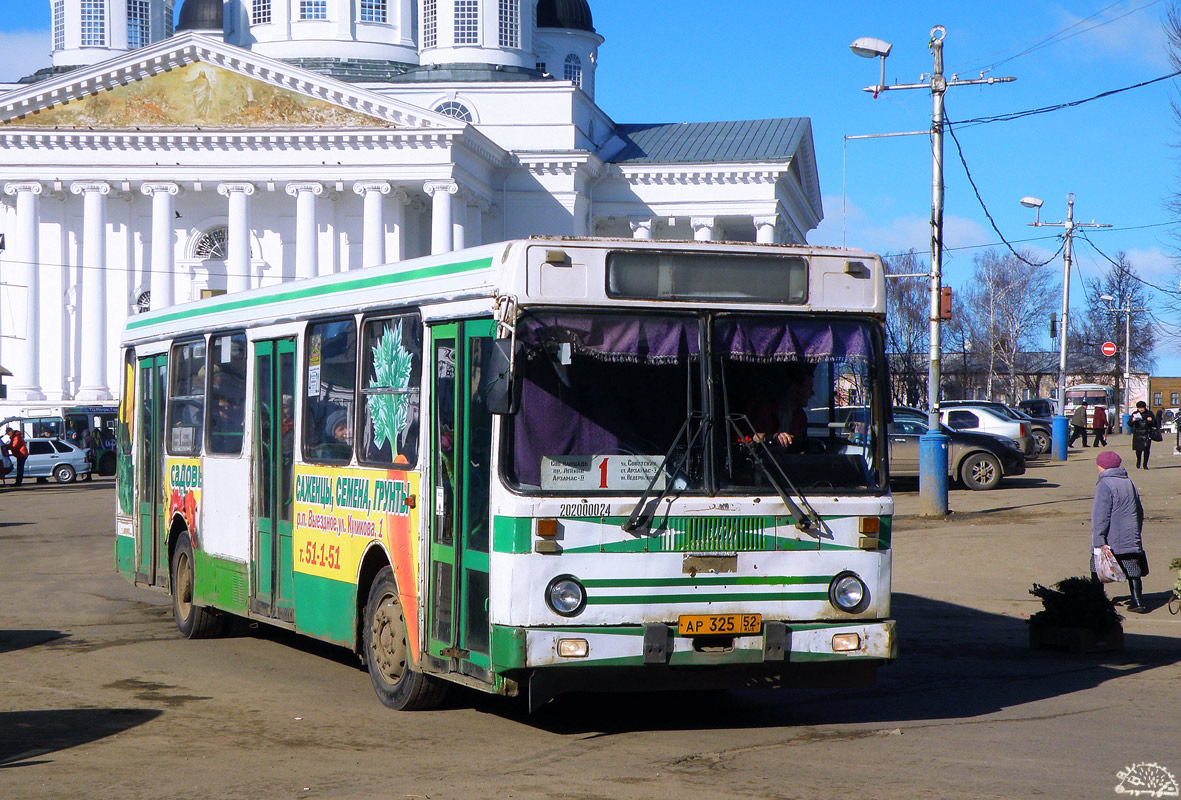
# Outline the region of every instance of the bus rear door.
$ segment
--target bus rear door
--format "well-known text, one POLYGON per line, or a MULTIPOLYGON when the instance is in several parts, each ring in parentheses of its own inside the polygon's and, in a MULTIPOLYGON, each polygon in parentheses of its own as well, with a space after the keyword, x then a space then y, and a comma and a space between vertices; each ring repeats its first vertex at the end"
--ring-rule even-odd
POLYGON ((136 454, 139 521, 137 535, 136 582, 159 586, 165 586, 167 574, 167 556, 164 552, 167 520, 163 484, 164 444, 164 406, 167 387, 167 355, 158 355, 139 359, 139 446, 136 454))

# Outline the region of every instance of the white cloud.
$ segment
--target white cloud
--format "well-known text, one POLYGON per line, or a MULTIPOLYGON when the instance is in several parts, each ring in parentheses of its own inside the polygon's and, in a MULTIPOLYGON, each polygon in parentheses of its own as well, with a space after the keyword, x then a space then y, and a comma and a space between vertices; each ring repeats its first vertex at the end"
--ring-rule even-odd
POLYGON ((31 74, 40 68, 50 66, 52 62, 50 32, 47 30, 33 31, 0 32, 0 82, 14 82, 24 76, 31 74))
MULTIPOLYGON (((922 258, 929 254, 931 231, 929 214, 918 214, 897 216, 887 219, 872 220, 862 208, 852 203, 846 203, 842 222, 842 202, 839 196, 824 197, 825 219, 808 237, 809 243, 840 247, 843 239, 846 246, 883 254, 903 253, 913 249, 922 258)), ((952 250, 989 244, 995 241, 995 234, 970 219, 953 215, 944 215, 944 247, 952 250)))
POLYGON ((1060 41, 1059 47, 1069 48, 1073 56, 1089 56, 1093 59, 1114 59, 1125 62, 1136 61, 1161 69, 1169 68, 1168 45, 1163 19, 1155 12, 1156 4, 1150 3, 1142 9, 1129 13, 1123 4, 1114 4, 1110 13, 1084 22, 1080 17, 1065 13, 1061 16, 1063 29, 1078 24, 1063 35, 1071 38, 1060 41))

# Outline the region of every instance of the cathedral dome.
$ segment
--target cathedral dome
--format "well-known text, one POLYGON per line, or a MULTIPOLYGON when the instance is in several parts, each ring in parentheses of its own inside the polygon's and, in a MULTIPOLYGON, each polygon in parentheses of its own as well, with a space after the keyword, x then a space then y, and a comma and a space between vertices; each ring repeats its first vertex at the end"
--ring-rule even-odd
POLYGON ((586 0, 540 0, 537 7, 537 27, 567 29, 594 32, 591 10, 586 0))
POLYGON ((176 27, 178 33, 187 30, 200 31, 223 30, 223 0, 184 0, 176 27))

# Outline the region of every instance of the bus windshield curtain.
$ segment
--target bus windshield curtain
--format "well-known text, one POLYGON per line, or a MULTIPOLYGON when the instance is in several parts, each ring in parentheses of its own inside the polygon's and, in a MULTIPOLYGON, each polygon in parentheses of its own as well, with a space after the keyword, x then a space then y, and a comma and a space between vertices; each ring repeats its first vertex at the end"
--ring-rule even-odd
POLYGON ((714 329, 714 352, 735 361, 758 363, 802 361, 812 363, 827 362, 868 361, 872 352, 868 327, 861 323, 807 319, 795 319, 787 321, 782 318, 725 317, 716 321, 714 329))
POLYGON ((643 364, 664 364, 677 363, 697 355, 699 345, 698 320, 691 318, 658 318, 615 315, 589 315, 566 317, 542 314, 523 318, 518 326, 518 339, 525 343, 527 358, 536 356, 540 347, 553 352, 564 345, 569 345, 571 353, 609 362, 643 364))

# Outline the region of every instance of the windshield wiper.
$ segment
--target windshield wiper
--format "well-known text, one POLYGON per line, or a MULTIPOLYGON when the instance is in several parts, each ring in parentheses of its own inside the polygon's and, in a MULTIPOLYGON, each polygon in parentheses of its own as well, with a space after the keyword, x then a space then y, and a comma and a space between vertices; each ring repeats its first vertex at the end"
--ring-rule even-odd
POLYGON ((621 527, 625 532, 632 533, 649 529, 661 501, 670 493, 676 482, 676 476, 680 474, 694 448, 695 444, 709 428, 711 423, 702 412, 689 412, 666 454, 663 458, 648 485, 641 495, 628 518, 621 527), (652 492, 662 475, 665 475, 665 468, 680 442, 695 419, 704 421, 688 441, 680 458, 671 473, 671 478, 657 496, 652 497, 652 492))
MULTIPOLYGON (((806 497, 792 482, 780 464, 776 461, 764 442, 759 438, 749 419, 743 414, 729 414, 726 418, 730 429, 747 450, 753 462, 762 472, 785 505, 796 519, 795 526, 800 530, 822 539, 826 531, 819 515, 809 503, 806 497), (780 483, 780 479, 786 484, 791 493, 799 497, 803 507, 793 501, 780 483), (747 431, 741 431, 740 422, 745 424, 747 431), (773 472, 769 464, 774 466, 773 472)), ((827 538, 831 538, 830 531, 827 538)))

